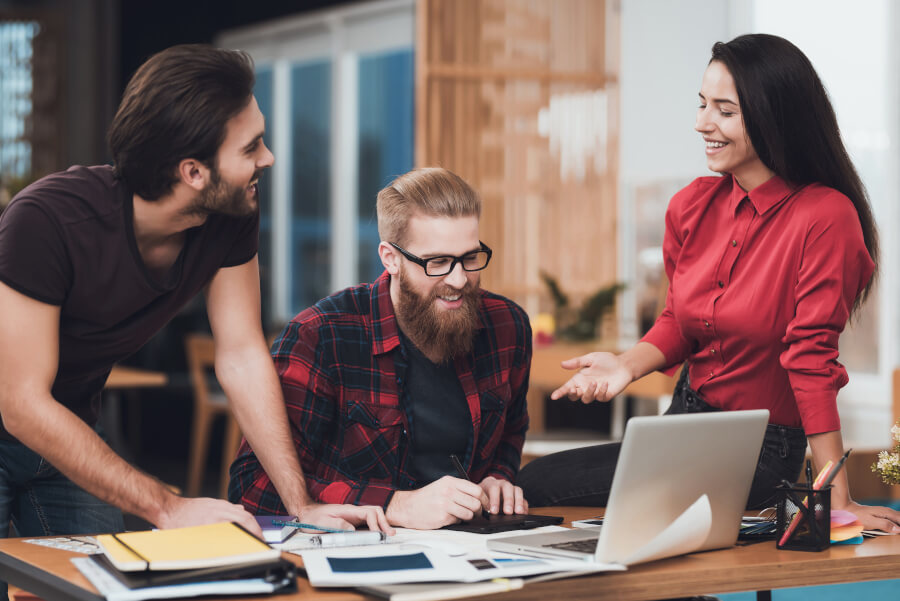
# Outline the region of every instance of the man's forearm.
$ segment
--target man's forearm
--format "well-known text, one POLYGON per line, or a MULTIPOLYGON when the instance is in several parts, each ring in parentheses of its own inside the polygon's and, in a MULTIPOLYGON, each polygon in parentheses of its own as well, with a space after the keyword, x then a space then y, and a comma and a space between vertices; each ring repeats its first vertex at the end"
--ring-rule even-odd
POLYGON ((68 409, 48 395, 29 395, 28 410, 20 410, 9 416, 8 425, 11 434, 26 446, 45 459, 74 483, 101 500, 142 518, 155 525, 162 524, 178 498, 159 481, 139 471, 121 458, 85 423, 68 409))
POLYGON ((239 352, 224 353, 216 358, 216 373, 225 391, 241 429, 264 469, 273 483, 289 513, 299 514, 304 507, 314 502, 308 492, 296 449, 291 436, 285 405, 278 377, 268 353, 253 349, 245 349, 239 352))

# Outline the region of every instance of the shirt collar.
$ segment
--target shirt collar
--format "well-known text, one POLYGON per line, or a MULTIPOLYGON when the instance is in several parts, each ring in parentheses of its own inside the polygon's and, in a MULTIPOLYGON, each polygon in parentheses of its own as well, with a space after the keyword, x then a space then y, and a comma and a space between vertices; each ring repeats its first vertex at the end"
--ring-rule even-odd
POLYGON ((399 330, 390 293, 390 275, 386 269, 375 281, 372 288, 371 301, 372 345, 372 353, 376 355, 391 352, 400 345, 399 330))
POLYGON ((731 210, 736 213, 741 201, 747 196, 758 214, 762 215, 787 199, 796 190, 777 175, 773 175, 770 179, 748 192, 744 191, 732 175, 731 210))
MULTIPOLYGON (((391 352, 400 345, 400 332, 390 293, 390 275, 386 269, 373 284, 371 297, 372 347, 372 353, 376 355, 391 352)), ((480 307, 478 324, 475 329, 481 329, 487 327, 485 314, 483 310, 484 298, 483 289, 480 293, 480 307)))

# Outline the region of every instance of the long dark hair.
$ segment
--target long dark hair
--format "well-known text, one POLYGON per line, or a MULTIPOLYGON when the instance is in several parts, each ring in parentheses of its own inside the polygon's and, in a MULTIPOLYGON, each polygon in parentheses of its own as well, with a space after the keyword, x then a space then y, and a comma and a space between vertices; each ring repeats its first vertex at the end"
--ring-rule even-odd
POLYGON ((108 133, 108 139, 117 175, 122 178, 132 191, 147 200, 154 200, 170 192, 176 180, 175 169, 182 159, 192 158, 214 168, 216 154, 225 137, 227 122, 245 108, 251 100, 255 79, 252 58, 244 52, 217 48, 206 45, 180 45, 171 47, 152 56, 137 70, 129 82, 108 133))
POLYGON ((879 257, 878 234, 865 188, 843 144, 835 114, 826 91, 809 59, 792 43, 780 37, 766 34, 741 35, 727 43, 719 42, 713 45, 711 61, 719 61, 728 69, 734 80, 747 134, 761 162, 781 178, 794 185, 819 183, 840 191, 852 201, 861 224, 866 248, 875 265, 875 273, 853 305, 854 314, 868 296, 878 273, 879 257))

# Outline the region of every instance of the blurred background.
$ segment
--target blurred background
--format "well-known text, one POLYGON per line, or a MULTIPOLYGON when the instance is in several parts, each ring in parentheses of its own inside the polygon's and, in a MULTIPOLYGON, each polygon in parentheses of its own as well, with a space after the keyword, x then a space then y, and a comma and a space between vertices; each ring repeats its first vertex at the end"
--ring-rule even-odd
MULTIPOLYGON (((127 79, 148 56, 172 44, 201 42, 246 50, 254 57, 257 71, 256 96, 267 121, 267 142, 277 161, 262 179, 260 249, 264 327, 274 335, 296 313, 333 291, 380 275, 374 205, 377 190, 413 166, 440 165, 464 176, 483 195, 482 239, 496 251, 482 285, 519 302, 532 318, 538 335, 530 409, 537 441, 549 444, 530 453, 619 435, 629 414, 657 411, 672 383, 663 378, 610 405, 585 406, 547 402, 546 393, 562 380, 557 360, 591 348, 627 348, 649 327, 659 312, 666 287, 661 251, 664 214, 670 195, 706 171, 702 141, 693 128, 699 85, 713 43, 750 32, 774 33, 790 39, 810 57, 831 95, 848 149, 867 186, 882 235, 884 268, 875 294, 841 338, 841 360, 850 370, 850 383, 839 396, 846 445, 861 449, 888 448, 894 415, 892 373, 898 362, 898 202, 898 51, 895 43, 900 14, 890 0, 498 0, 244 1, 0 0, 0 208, 27 182, 70 165, 109 162, 105 133, 127 79)), ((206 375, 191 374, 184 340, 189 333, 209 331, 199 298, 126 364, 165 376, 162 385, 125 384, 109 390, 107 426, 118 433, 120 450, 148 471, 188 491, 187 457, 209 446, 198 485, 209 495, 220 490, 220 463, 229 446, 222 421, 213 423, 211 439, 195 430, 199 379, 214 398, 216 384, 206 375)))

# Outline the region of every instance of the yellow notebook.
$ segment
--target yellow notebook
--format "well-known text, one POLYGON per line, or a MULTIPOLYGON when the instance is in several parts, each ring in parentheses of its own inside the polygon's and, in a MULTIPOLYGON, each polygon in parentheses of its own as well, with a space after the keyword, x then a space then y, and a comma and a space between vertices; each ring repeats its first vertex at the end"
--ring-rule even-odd
POLYGON ((113 565, 121 571, 194 569, 269 561, 280 556, 280 551, 271 547, 236 524, 226 522, 214 524, 165 530, 141 531, 96 536, 105 554, 113 565))

